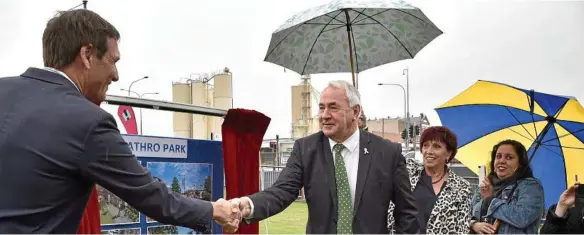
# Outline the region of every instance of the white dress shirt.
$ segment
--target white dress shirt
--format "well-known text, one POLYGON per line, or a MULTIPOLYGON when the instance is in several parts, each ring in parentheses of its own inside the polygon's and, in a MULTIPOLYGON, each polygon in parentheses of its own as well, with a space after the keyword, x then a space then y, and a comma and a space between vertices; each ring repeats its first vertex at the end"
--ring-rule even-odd
MULTIPOLYGON (((351 136, 342 143, 345 147, 341 154, 342 154, 346 169, 350 188, 350 192, 353 205, 354 205, 357 179, 359 159, 360 132, 358 128, 351 136)), ((253 201, 247 197, 242 197, 242 199, 248 201, 250 205, 250 215, 244 219, 251 219, 253 214, 254 208, 253 201)), ((333 156, 333 160, 336 165, 336 162, 333 150, 334 145, 338 143, 329 138, 328 138, 331 150, 333 156)))
POLYGON ((59 70, 53 68, 47 67, 43 67, 45 68, 41 68, 41 69, 58 74, 64 77, 72 83, 79 92, 80 90, 74 82, 63 72, 59 70))

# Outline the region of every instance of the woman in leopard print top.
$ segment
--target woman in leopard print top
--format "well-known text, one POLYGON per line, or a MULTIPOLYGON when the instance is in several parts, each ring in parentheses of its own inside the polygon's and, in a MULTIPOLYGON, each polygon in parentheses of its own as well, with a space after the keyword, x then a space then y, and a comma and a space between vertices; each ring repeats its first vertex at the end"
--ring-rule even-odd
MULTIPOLYGON (((419 233, 426 234, 468 234, 471 217, 470 214, 471 188, 470 183, 450 170, 447 165, 454 157, 457 151, 457 139, 455 134, 447 128, 438 126, 427 128, 422 134, 420 140, 423 157, 423 162, 419 162, 414 159, 406 159, 406 165, 410 179, 411 186, 418 210, 418 218, 421 228, 419 233)), ((391 233, 402 233, 394 228, 395 221, 393 213, 394 205, 390 204, 388 215, 388 228, 391 233)))

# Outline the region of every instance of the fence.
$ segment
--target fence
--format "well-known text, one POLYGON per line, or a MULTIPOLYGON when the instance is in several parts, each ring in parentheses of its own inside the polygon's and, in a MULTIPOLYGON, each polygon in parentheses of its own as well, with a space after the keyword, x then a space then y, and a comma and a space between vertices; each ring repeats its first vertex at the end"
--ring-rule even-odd
MULTIPOLYGON (((262 191, 272 186, 273 184, 278 178, 280 174, 284 167, 282 166, 261 166, 260 169, 260 190, 262 191)), ((302 190, 300 190, 298 196, 298 200, 304 200, 303 193, 302 195, 302 190)))
MULTIPOLYGON (((260 192, 272 186, 273 184, 278 178, 280 174, 284 167, 282 166, 260 166, 260 192)), ((473 194, 478 186, 478 177, 472 176, 464 176, 463 178, 470 182, 473 194)), ((304 196, 301 189, 299 193, 297 200, 304 200, 304 196)), ((542 226, 545 221, 545 209, 542 218, 540 226, 542 226)), ((267 230, 267 223, 266 228, 267 230)))

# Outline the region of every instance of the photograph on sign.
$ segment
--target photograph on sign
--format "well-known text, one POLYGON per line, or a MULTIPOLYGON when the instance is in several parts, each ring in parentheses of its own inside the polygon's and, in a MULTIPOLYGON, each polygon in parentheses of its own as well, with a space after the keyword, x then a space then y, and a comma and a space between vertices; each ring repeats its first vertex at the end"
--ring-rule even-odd
POLYGON ((100 217, 101 225, 123 224, 132 223, 136 223, 140 222, 140 215, 139 211, 134 208, 117 196, 108 190, 98 185, 97 184, 98 197, 100 208, 100 217))
MULTIPOLYGON (((148 162, 147 167, 153 176, 166 184, 169 189, 175 192, 180 193, 186 196, 193 198, 211 201, 212 197, 212 164, 204 163, 189 163, 167 162, 148 162)), ((211 233, 211 224, 209 224, 208 231, 192 231, 195 233, 211 233)), ((154 219, 148 218, 148 222, 154 222, 154 219)))
POLYGON ((108 234, 112 235, 123 234, 140 234, 140 228, 133 228, 129 229, 120 229, 106 230, 102 230, 101 234, 108 234))
POLYGON ((163 226, 156 226, 148 227, 148 234, 211 234, 211 232, 210 231, 206 232, 202 232, 193 230, 188 228, 176 226, 169 225, 165 225, 163 226))
POLYGON ((140 220, 139 212, 134 208, 121 199, 117 196, 108 190, 98 185, 97 187, 98 191, 99 198, 100 212, 100 216, 101 224, 104 225, 118 224, 135 223, 139 222, 140 220))

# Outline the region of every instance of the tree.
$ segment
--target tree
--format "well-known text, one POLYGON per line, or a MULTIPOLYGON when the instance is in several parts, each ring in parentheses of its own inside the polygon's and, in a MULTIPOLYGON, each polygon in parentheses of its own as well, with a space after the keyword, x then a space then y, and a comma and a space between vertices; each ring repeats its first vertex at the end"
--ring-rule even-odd
POLYGON ((130 206, 126 206, 128 207, 125 207, 124 212, 125 217, 132 221, 139 221, 139 212, 134 208, 130 206))
POLYGON ((176 226, 169 226, 167 231, 169 232, 166 234, 178 234, 178 227, 176 226))
POLYGON ((207 192, 211 193, 212 191, 212 183, 211 176, 207 176, 205 179, 204 184, 204 190, 207 192))
POLYGON ((175 192, 182 193, 182 192, 179 182, 178 178, 176 176, 174 177, 173 178, 171 186, 171 190, 175 192))

